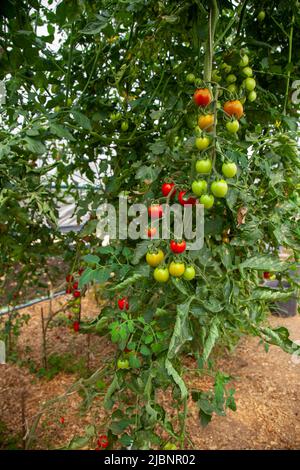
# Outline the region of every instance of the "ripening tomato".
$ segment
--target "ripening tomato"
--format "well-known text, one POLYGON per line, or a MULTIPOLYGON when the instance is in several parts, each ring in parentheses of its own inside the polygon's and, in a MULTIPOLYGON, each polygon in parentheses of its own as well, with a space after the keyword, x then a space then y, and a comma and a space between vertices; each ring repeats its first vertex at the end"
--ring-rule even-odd
POLYGON ((238 100, 230 100, 225 103, 223 108, 225 113, 229 115, 230 116, 234 116, 238 119, 240 119, 243 115, 243 107, 240 101, 238 100))
POLYGON ((164 283, 168 281, 169 279, 169 273, 168 268, 160 267, 156 267, 153 273, 154 278, 157 282, 164 283))
POLYGON ((202 130, 211 131, 214 121, 214 115, 212 114, 208 114, 206 115, 201 115, 198 120, 198 125, 202 130))
POLYGON ((185 197, 186 191, 180 191, 178 196, 178 200, 180 204, 184 206, 185 205, 189 205, 187 204, 193 205, 197 203, 197 199, 192 197, 189 197, 187 200, 185 197))
POLYGON ((237 171, 237 167, 235 163, 231 162, 224 162, 222 166, 222 172, 226 178, 232 178, 236 175, 237 171))
POLYGON ((209 209, 213 206, 214 202, 214 196, 209 194, 203 194, 200 199, 200 203, 203 204, 203 205, 205 209, 209 209))
POLYGON ((172 252, 177 254, 182 253, 185 251, 186 247, 186 242, 183 240, 179 242, 174 241, 176 240, 171 240, 170 244, 170 248, 172 252))
POLYGON ((146 256, 146 260, 147 264, 151 266, 151 267, 155 267, 159 265, 163 260, 164 259, 164 255, 163 251, 159 249, 155 252, 147 252, 146 256))
POLYGON ((231 120, 233 121, 228 121, 226 124, 226 128, 228 131, 229 132, 233 134, 237 132, 238 132, 239 128, 239 124, 238 120, 231 120))
POLYGON ((173 183, 164 183, 161 188, 162 193, 164 197, 167 197, 172 191, 171 197, 174 197, 176 193, 175 186, 175 184, 173 183))
POLYGON ((192 190, 195 195, 200 196, 204 193, 206 192, 207 188, 207 182, 204 180, 194 180, 192 184, 192 190))
POLYGON ((128 369, 130 368, 129 363, 130 362, 126 359, 118 359, 117 364, 117 368, 120 369, 128 369))
POLYGON ((192 266, 187 266, 183 274, 183 278, 188 281, 192 280, 194 279, 196 275, 195 268, 192 266))
POLYGON ((183 274, 185 270, 185 264, 181 262, 172 261, 169 266, 169 272, 172 276, 177 277, 181 277, 183 274))
POLYGON ((151 205, 148 209, 148 214, 152 219, 156 219, 162 217, 163 213, 163 209, 161 205, 157 204, 153 205, 151 205))
POLYGON ((207 88, 200 88, 196 90, 193 97, 194 101, 197 106, 205 107, 211 103, 212 99, 212 97, 209 89, 207 88))
POLYGON ((107 435, 100 435, 97 441, 97 444, 99 448, 103 448, 104 449, 108 447, 109 443, 109 441, 107 435))
POLYGON ((197 148, 197 149, 201 151, 207 149, 210 143, 210 139, 209 138, 205 136, 206 137, 197 137, 195 140, 195 145, 197 148))
POLYGON ((74 298, 79 298, 81 295, 80 291, 78 290, 74 290, 73 293, 74 298))
POLYGON ((211 191, 213 194, 215 196, 220 198, 225 197, 228 191, 228 186, 225 180, 217 180, 219 181, 214 181, 211 185, 211 191))
POLYGON ((207 159, 203 160, 198 160, 196 163, 195 168, 197 173, 206 174, 211 172, 212 168, 212 162, 210 159, 207 159))
POLYGON ((128 310, 129 308, 129 302, 127 297, 123 297, 123 298, 118 299, 118 306, 120 310, 128 310))
POLYGON ((147 230, 147 235, 149 238, 153 238, 156 235, 157 231, 156 227, 149 227, 147 230))

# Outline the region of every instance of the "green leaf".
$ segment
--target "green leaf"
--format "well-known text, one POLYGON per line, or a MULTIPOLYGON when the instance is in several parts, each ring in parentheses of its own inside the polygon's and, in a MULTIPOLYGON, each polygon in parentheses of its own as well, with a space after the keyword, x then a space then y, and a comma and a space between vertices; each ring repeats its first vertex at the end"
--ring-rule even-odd
POLYGON ((255 300, 273 301, 280 300, 285 300, 289 298, 294 294, 295 296, 295 291, 291 289, 284 289, 282 290, 265 287, 260 287, 254 290, 253 290, 251 294, 251 298, 255 300))
POLYGON ((139 280, 143 278, 144 277, 140 274, 134 274, 134 275, 128 278, 122 282, 114 286, 109 288, 108 290, 112 291, 116 291, 121 290, 129 286, 129 285, 133 285, 135 283, 139 280))
POLYGON ((96 255, 89 254, 84 256, 83 257, 82 259, 86 262, 92 264, 98 264, 100 260, 100 258, 96 255))
POLYGON ((59 124, 51 124, 50 127, 50 131, 54 134, 60 138, 62 138, 71 141, 75 142, 75 138, 72 135, 68 129, 63 126, 59 124))
POLYGON ((263 271, 276 272, 283 272, 290 268, 291 265, 276 258, 272 257, 272 255, 260 255, 247 259, 239 265, 240 270, 245 268, 263 271))
POLYGON ((219 328, 220 321, 218 317, 214 317, 210 326, 207 338, 206 338, 203 350, 202 358, 205 363, 209 357, 214 346, 219 336, 219 331, 218 326, 219 328))
POLYGON ((26 145, 29 151, 38 154, 42 154, 46 152, 46 148, 42 142, 38 140, 29 137, 25 137, 26 145))
POLYGON ((148 240, 144 240, 136 245, 136 247, 134 251, 133 259, 132 260, 132 264, 134 265, 138 264, 143 256, 147 253, 148 249, 149 242, 148 240))
POLYGON ((82 274, 79 279, 79 288, 81 288, 87 284, 92 281, 94 273, 94 270, 90 268, 86 268, 82 274))
POLYGON ((113 395, 116 391, 120 389, 120 385, 118 380, 118 376, 116 375, 115 375, 113 380, 108 388, 107 392, 105 396, 103 404, 104 404, 104 408, 107 409, 107 410, 112 408, 113 404, 112 400, 111 400, 113 395))
POLYGON ((154 167, 143 165, 138 170, 135 176, 136 179, 144 180, 148 180, 149 182, 149 184, 157 179, 158 176, 160 172, 161 171, 159 167, 154 167))
POLYGON ((289 331, 284 327, 280 327, 273 329, 269 327, 257 327, 253 325, 263 339, 270 344, 276 345, 288 353, 293 354, 300 352, 300 346, 293 342, 289 337, 289 331))
POLYGON ((150 350, 146 345, 142 345, 140 348, 140 350, 141 354, 145 356, 149 356, 151 355, 151 351, 150 350))
POLYGON ((191 302, 195 299, 192 296, 185 304, 181 304, 177 306, 177 313, 176 320, 169 346, 168 354, 168 358, 171 359, 175 357, 179 352, 181 348, 185 343, 187 341, 191 341, 192 337, 190 330, 188 316, 191 302))
POLYGON ((72 110, 72 115, 77 124, 83 128, 89 130, 93 129, 92 128, 91 122, 89 118, 80 112, 78 111, 72 110))
POLYGON ((186 386, 183 380, 180 376, 176 370, 173 366, 169 359, 167 358, 165 362, 165 366, 168 373, 172 377, 174 381, 178 386, 181 392, 181 398, 184 399, 188 396, 188 391, 186 386))

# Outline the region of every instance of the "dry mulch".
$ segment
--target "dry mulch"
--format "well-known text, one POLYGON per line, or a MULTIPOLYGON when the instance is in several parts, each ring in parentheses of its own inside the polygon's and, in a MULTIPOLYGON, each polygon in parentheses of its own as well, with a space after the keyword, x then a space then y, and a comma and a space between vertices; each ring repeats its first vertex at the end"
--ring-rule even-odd
MULTIPOLYGON (((204 429, 200 427, 196 405, 190 402, 187 428, 196 449, 300 449, 300 363, 278 348, 272 346, 267 354, 256 338, 243 338, 234 353, 222 358, 219 362, 220 369, 234 377, 236 392, 237 411, 233 412, 229 410, 226 417, 214 416, 211 423, 204 429)), ((29 372, 28 367, 21 367, 16 364, 0 365, 0 420, 6 424, 8 434, 22 435, 22 395, 25 406, 26 422, 30 423, 39 410, 43 402, 63 394, 74 382, 77 377, 73 374, 60 373, 51 380, 41 379, 29 372)), ((86 416, 79 414, 77 409, 82 399, 75 392, 49 416, 41 421, 34 447, 50 449, 65 445, 76 435, 82 435, 85 427, 90 424, 95 424, 101 428, 105 415, 98 397, 86 416), (63 415, 64 425, 59 421, 63 415)), ((87 336, 75 333, 65 326, 60 325, 49 330, 48 350, 60 354, 68 353, 87 361, 87 350, 89 346, 89 365, 92 370, 99 368, 103 362, 113 356, 113 347, 107 338, 101 338, 91 335, 88 347, 87 336)), ((41 306, 46 313, 48 302, 33 306, 21 312, 30 314, 30 321, 23 329, 18 341, 18 356, 24 358, 29 358, 37 363, 41 361, 41 306)), ((294 340, 300 340, 300 316, 290 318, 270 318, 272 326, 282 325, 288 328, 294 340)), ((83 300, 83 311, 88 317, 92 317, 100 311, 91 294, 83 300)), ((192 380, 193 387, 198 388, 205 386, 203 379, 196 378, 192 380)), ((54 301, 54 309, 67 300, 63 297, 54 301)))

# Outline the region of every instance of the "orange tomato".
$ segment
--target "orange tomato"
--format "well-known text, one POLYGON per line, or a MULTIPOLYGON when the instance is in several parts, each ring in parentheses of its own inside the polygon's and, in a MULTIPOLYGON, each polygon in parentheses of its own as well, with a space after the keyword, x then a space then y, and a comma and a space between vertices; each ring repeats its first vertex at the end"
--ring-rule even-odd
POLYGON ((206 115, 201 115, 198 120, 198 124, 199 126, 202 130, 211 131, 213 127, 214 119, 214 115, 212 114, 208 114, 206 115))
POLYGON ((226 114, 230 116, 234 116, 238 119, 240 119, 243 115, 244 113, 242 103, 238 100, 230 100, 232 101, 228 101, 225 103, 223 108, 226 114))
POLYGON ((201 107, 205 107, 211 103, 212 97, 209 89, 207 88, 200 88, 195 91, 193 98, 196 105, 201 107))

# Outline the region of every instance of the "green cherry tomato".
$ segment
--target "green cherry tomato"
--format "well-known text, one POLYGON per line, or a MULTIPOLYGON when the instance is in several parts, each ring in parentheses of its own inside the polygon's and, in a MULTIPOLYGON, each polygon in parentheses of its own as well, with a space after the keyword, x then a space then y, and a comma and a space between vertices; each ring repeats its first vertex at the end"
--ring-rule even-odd
POLYGON ((186 82, 192 84, 194 84, 196 78, 194 74, 192 73, 190 73, 186 75, 186 82))
POLYGON ((212 81, 214 81, 218 83, 220 82, 222 78, 215 69, 212 74, 212 81))
POLYGON ((196 171, 197 173, 206 174, 211 172, 212 168, 212 163, 210 159, 207 159, 203 160, 198 160, 196 163, 196 167, 195 165, 196 171))
POLYGON ((242 70, 242 74, 246 77, 251 77, 253 74, 253 72, 251 68, 247 66, 246 68, 245 66, 242 70))
POLYGON ((59 107, 58 105, 54 107, 54 112, 58 113, 60 110, 61 109, 60 106, 59 107))
POLYGON ((226 128, 228 131, 229 132, 233 134, 237 132, 238 132, 239 128, 239 124, 238 120, 234 120, 232 121, 228 121, 226 124, 226 128))
POLYGON ((158 267, 156 268, 155 269, 153 275, 155 280, 158 282, 163 283, 167 282, 169 279, 169 273, 168 268, 158 267))
POLYGON ((120 369, 128 369, 130 368, 129 363, 130 362, 126 359, 122 360, 124 359, 118 359, 117 364, 117 368, 120 369))
POLYGON ((183 274, 185 270, 185 264, 181 262, 172 261, 169 266, 169 272, 172 276, 177 277, 181 277, 183 274))
POLYGON ((215 197, 217 197, 221 198, 225 197, 228 191, 228 186, 225 180, 217 180, 219 181, 214 181, 211 185, 211 191, 215 197))
POLYGON ((197 137, 195 140, 195 144, 198 150, 204 150, 208 147, 210 143, 210 139, 207 137, 197 137))
POLYGON ((192 184, 192 191, 195 195, 200 196, 207 191, 207 182, 204 180, 194 180, 192 184))
POLYGON ((261 10, 258 14, 257 19, 259 22, 263 22, 265 18, 266 14, 265 15, 265 11, 261 10))
POLYGON ((237 77, 233 74, 229 74, 226 78, 226 82, 230 84, 234 83, 235 81, 236 83, 237 77))
POLYGON ((225 72, 223 73, 229 74, 231 71, 232 67, 229 65, 225 63, 223 63, 220 68, 225 72))
POLYGON ((226 178, 232 178, 236 175, 237 171, 237 167, 235 163, 231 162, 226 162, 228 163, 223 163, 222 168, 222 172, 226 178))
POLYGON ((194 279, 196 275, 195 268, 192 266, 187 266, 183 274, 183 278, 188 281, 192 280, 194 279))
POLYGON ((252 91, 248 94, 247 99, 251 102, 252 102, 256 100, 257 96, 257 95, 255 91, 252 91))
POLYGON ((125 132, 128 130, 129 126, 129 125, 127 121, 122 121, 121 125, 121 129, 124 133, 125 132))
POLYGON ((242 56, 240 61, 239 62, 239 67, 243 68, 247 66, 249 63, 249 59, 248 54, 247 56, 246 54, 242 56))
POLYGON ((246 90, 250 92, 254 90, 256 86, 256 82, 254 78, 248 77, 243 82, 244 87, 245 85, 246 90))
POLYGON ((163 449, 166 450, 177 450, 177 446, 176 445, 169 442, 165 444, 163 449))
POLYGON ((232 94, 233 94, 237 93, 237 89, 238 91, 236 84, 232 83, 227 87, 228 92, 232 94))
POLYGON ((214 202, 214 197, 213 195, 205 194, 203 195, 202 195, 200 199, 200 203, 203 204, 203 205, 205 209, 209 209, 213 206, 214 202))
POLYGON ((55 84, 51 86, 51 91, 54 95, 55 94, 59 91, 59 85, 55 84))
POLYGON ((71 107, 73 103, 73 100, 70 96, 67 100, 67 106, 70 107, 71 107))

